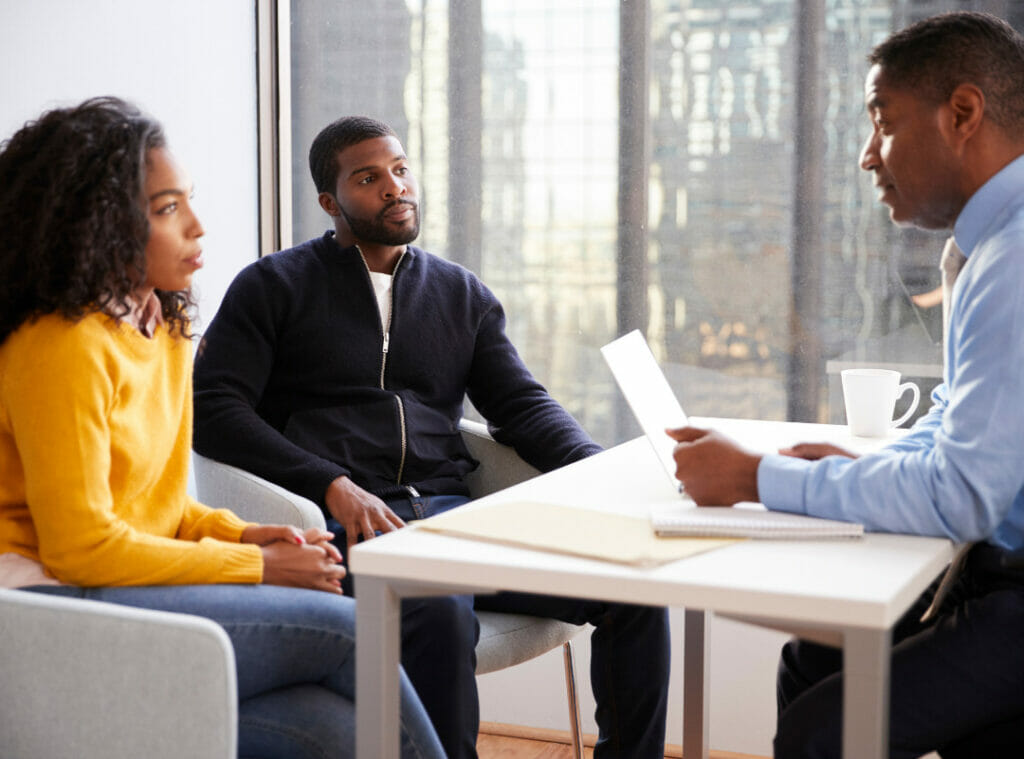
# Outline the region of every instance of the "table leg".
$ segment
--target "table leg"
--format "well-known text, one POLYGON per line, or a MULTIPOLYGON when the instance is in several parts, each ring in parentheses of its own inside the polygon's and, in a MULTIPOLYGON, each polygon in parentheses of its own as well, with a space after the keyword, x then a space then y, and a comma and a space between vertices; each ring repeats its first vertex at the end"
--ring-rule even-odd
POLYGON ((700 610, 691 611, 686 609, 684 619, 684 655, 683 756, 689 759, 707 759, 709 748, 709 697, 710 671, 707 649, 710 614, 700 610))
POLYGON ((891 630, 854 629, 846 631, 844 638, 843 705, 843 757, 857 759, 875 757, 882 759, 888 756, 889 722, 889 683, 891 648, 891 630))
POLYGON ((358 603, 356 618, 356 759, 400 759, 399 724, 400 599, 383 579, 363 576, 355 578, 358 603))

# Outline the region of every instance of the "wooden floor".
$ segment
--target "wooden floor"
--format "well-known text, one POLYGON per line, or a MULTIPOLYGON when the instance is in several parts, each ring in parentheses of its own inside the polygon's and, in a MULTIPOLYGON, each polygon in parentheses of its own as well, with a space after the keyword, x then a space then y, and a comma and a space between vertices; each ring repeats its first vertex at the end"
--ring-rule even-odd
MULTIPOLYGON (((556 740, 545 740, 543 733, 557 731, 531 730, 523 730, 496 723, 483 723, 478 739, 477 748, 479 759, 572 759, 571 747, 567 743, 556 740), (541 734, 539 738, 517 735, 501 734, 520 732, 541 734)), ((765 759, 767 758, 728 752, 710 751, 710 759, 765 759)), ((674 759, 682 756, 678 746, 667 747, 666 759, 674 759)), ((593 748, 587 746, 584 750, 585 759, 593 759, 593 748)), ((594 736, 585 736, 585 740, 592 742, 594 736)))
MULTIPOLYGON (((496 735, 490 735, 481 733, 478 738, 477 747, 479 759, 572 759, 571 747, 563 743, 556 743, 496 735)), ((584 752, 585 759, 593 759, 593 748, 586 748, 584 752)))

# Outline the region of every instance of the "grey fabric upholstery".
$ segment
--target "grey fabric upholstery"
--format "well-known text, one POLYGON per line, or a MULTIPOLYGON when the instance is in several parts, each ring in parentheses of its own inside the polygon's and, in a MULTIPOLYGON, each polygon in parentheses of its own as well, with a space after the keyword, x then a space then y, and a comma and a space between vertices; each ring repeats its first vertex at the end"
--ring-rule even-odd
POLYGON ((501 670, 529 660, 565 643, 582 631, 583 627, 551 619, 524 615, 489 612, 477 612, 481 627, 480 640, 477 646, 477 675, 501 670))
POLYGON ((325 528, 325 520, 319 507, 310 500, 282 488, 242 469, 206 458, 193 452, 193 469, 199 501, 212 507, 231 509, 247 521, 268 524, 290 524, 304 529, 312 527, 325 528))
POLYGON ((151 759, 234 759, 237 745, 237 704, 234 656, 227 634, 216 624, 204 618, 38 594, 24 591, 0 589, 0 755, 8 759, 36 759, 40 757, 74 757, 78 759, 110 759, 144 757, 151 759))
MULTIPOLYGON (((571 645, 571 639, 587 628, 545 618, 487 612, 479 612, 480 638, 476 649, 478 674, 494 672, 529 660, 559 646, 564 646, 567 687, 575 755, 582 757, 571 645)), ((325 527, 322 511, 312 501, 283 489, 241 469, 223 464, 193 453, 194 470, 198 499, 207 505, 231 509, 244 519, 257 522, 325 527)), ((483 424, 462 419, 459 428, 469 451, 480 463, 480 467, 466 478, 472 497, 481 497, 539 474, 537 470, 522 460, 513 449, 496 442, 483 424)))
POLYGON ((541 473, 520 458, 512 448, 496 442, 491 435, 484 424, 463 419, 460 423, 460 430, 465 444, 471 455, 480 462, 480 466, 465 478, 473 498, 480 498, 536 476, 541 473))

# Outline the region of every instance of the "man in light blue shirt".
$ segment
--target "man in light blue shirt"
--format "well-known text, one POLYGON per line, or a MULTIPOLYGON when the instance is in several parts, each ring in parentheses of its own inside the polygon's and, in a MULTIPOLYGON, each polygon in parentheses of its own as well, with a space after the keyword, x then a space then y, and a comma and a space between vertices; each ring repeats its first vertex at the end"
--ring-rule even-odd
MULTIPOLYGON (((698 504, 761 501, 770 509, 863 523, 868 530, 948 537, 958 542, 979 542, 968 554, 966 567, 934 617, 923 623, 920 618, 934 591, 928 592, 895 628, 891 676, 891 756, 908 758, 939 750, 943 757, 1019 757, 1024 751, 1024 574, 1006 559, 1024 547, 1024 39, 1005 23, 984 14, 956 13, 929 18, 894 35, 873 50, 865 90, 872 131, 861 153, 861 167, 871 174, 894 223, 951 230, 967 260, 953 288, 943 384, 932 394, 933 406, 907 436, 878 453, 858 458, 830 446, 804 445, 770 456, 753 455, 718 433, 694 428, 675 429, 677 475, 698 504)), ((837 650, 793 640, 783 650, 778 683, 779 712, 775 757, 838 757, 840 753, 841 658, 837 650)))

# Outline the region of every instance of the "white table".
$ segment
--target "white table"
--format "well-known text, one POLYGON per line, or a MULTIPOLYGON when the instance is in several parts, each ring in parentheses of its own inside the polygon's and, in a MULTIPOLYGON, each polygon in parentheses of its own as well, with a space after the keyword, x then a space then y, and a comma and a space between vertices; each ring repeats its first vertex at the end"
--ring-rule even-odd
MULTIPOLYGON (((357 758, 399 759, 397 722, 400 603, 401 597, 510 590, 643 604, 685 607, 683 755, 707 759, 709 661, 705 650, 710 615, 716 613, 844 646, 844 757, 887 757, 889 658, 892 626, 952 558, 952 546, 948 540, 872 533, 861 540, 811 541, 748 541, 656 567, 635 567, 404 529, 356 546, 350 558, 357 592, 357 758)), ((677 498, 646 439, 640 438, 465 506, 485 509, 490 504, 529 499, 644 515, 652 504, 677 498)), ((769 451, 794 442, 827 440, 862 452, 877 447, 881 441, 850 438, 845 426, 693 419, 693 423, 717 427, 753 450, 769 451)))

